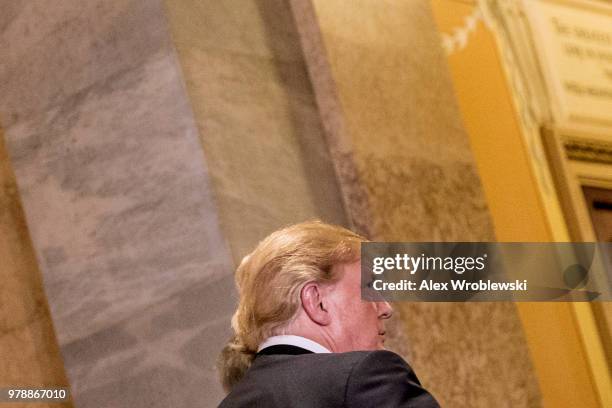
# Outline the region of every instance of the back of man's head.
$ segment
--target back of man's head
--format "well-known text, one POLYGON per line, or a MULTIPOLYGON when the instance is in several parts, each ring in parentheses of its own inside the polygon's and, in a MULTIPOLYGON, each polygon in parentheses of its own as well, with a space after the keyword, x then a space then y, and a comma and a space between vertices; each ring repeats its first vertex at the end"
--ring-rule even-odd
POLYGON ((239 297, 239 303, 232 320, 234 335, 221 354, 218 365, 224 387, 228 389, 238 382, 251 363, 261 342, 270 336, 281 333, 296 315, 300 307, 300 293, 304 285, 309 282, 332 283, 338 279, 336 265, 350 263, 360 259, 360 244, 364 238, 345 228, 316 221, 311 221, 290 226, 273 233, 259 243, 255 249, 243 259, 236 271, 236 281, 239 297))

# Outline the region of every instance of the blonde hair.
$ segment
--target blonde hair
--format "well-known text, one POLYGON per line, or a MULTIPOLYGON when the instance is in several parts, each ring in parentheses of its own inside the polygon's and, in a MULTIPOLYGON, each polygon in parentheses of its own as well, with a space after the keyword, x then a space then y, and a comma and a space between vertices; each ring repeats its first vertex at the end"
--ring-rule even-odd
POLYGON ((360 243, 366 239, 345 228, 316 221, 310 221, 293 225, 276 231, 260 242, 254 250, 243 259, 236 271, 236 281, 239 297, 239 304, 232 318, 233 337, 220 355, 219 364, 223 386, 228 390, 239 380, 250 365, 257 351, 258 345, 269 336, 276 334, 295 316, 300 306, 300 291, 307 282, 335 282, 338 278, 334 265, 353 262, 360 258, 360 243))

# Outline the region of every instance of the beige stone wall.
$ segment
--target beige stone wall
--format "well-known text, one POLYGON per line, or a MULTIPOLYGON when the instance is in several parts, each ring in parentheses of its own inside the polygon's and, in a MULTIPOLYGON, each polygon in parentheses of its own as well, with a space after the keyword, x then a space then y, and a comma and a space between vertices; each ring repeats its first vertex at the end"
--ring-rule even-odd
MULTIPOLYGON (((67 381, 48 308, 40 274, 29 236, 9 159, 4 144, 4 136, 0 128, 0 363, 0 387, 11 386, 67 386, 67 381)), ((23 407, 71 407, 72 404, 23 404, 13 405, 23 407)))
MULTIPOLYGON (((448 69, 428 1, 358 0, 349 3, 341 0, 295 1, 293 5, 303 39, 312 79, 319 103, 326 115, 330 144, 338 149, 337 160, 352 161, 356 174, 341 177, 343 188, 363 203, 351 207, 350 217, 370 231, 375 239, 393 241, 486 241, 496 239, 474 159, 455 99, 448 69)), ((397 303, 395 307, 405 325, 405 331, 394 339, 392 346, 407 357, 421 379, 445 407, 489 407, 494 406, 535 407, 541 405, 539 392, 521 325, 515 306, 507 303, 467 304, 397 303)))
POLYGON ((260 239, 281 226, 314 218, 340 224, 346 224, 342 200, 325 140, 318 111, 306 68, 298 36, 288 3, 282 0, 166 0, 169 21, 198 128, 213 186, 222 226, 235 261, 239 261, 260 239))

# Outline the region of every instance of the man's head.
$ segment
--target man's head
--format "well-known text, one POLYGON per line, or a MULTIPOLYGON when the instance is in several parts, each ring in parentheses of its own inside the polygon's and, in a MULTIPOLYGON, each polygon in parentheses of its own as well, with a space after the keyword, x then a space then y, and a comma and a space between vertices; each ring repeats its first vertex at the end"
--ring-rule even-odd
POLYGON ((361 301, 361 287, 360 283, 361 269, 360 260, 351 262, 333 265, 334 275, 338 278, 331 283, 311 281, 303 286, 301 292, 301 307, 294 318, 285 328, 286 334, 295 334, 310 338, 318 342, 334 352, 344 352, 358 350, 372 350, 384 348, 385 331, 384 320, 391 317, 392 310, 387 302, 367 302, 361 301))
MULTIPOLYGON (((251 356, 255 354, 260 343, 268 337, 280 334, 291 334, 303 336, 318 342, 334 352, 383 348, 384 338, 384 320, 391 316, 391 308, 386 302, 376 303, 362 301, 360 290, 360 243, 365 239, 345 228, 314 221, 298 224, 276 231, 259 243, 255 250, 245 257, 236 271, 236 279, 239 295, 239 305, 232 319, 235 336, 222 355, 225 360, 236 357, 229 351, 239 351, 244 355, 251 356)), ((225 372, 231 369, 231 363, 226 363, 225 372)))

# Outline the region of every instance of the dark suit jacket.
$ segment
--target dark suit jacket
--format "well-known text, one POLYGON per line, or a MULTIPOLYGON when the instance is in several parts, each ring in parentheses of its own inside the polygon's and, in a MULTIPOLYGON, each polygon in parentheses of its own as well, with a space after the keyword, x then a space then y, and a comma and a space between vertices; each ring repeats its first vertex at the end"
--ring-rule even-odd
POLYGON ((250 407, 255 408, 310 408, 343 407, 358 408, 367 407, 394 407, 427 408, 440 407, 433 397, 422 387, 409 365, 397 354, 387 351, 361 351, 342 353, 316 354, 298 347, 285 345, 267 347, 259 353, 243 378, 222 402, 220 408, 250 407))

